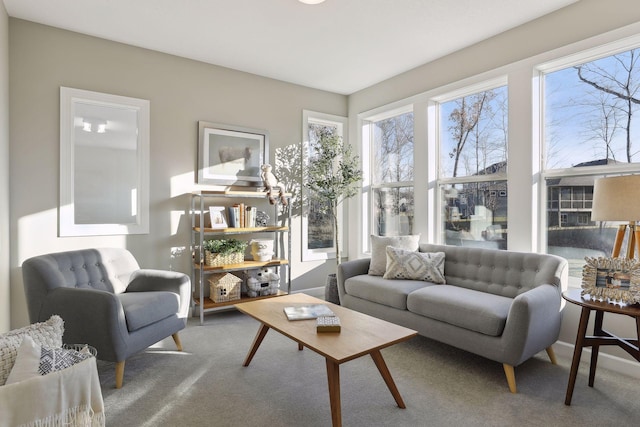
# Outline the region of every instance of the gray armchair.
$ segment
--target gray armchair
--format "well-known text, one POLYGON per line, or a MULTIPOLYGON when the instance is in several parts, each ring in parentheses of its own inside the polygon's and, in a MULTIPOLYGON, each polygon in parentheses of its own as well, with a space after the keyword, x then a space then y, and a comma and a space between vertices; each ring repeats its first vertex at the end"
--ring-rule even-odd
POLYGON ((116 388, 121 388, 123 381, 125 360, 130 356, 171 335, 179 351, 183 349, 177 332, 185 327, 189 308, 191 287, 189 276, 178 272, 142 269, 129 251, 119 248, 88 249, 40 255, 24 261, 22 269, 26 299, 31 323, 42 321, 57 313, 64 321, 65 332, 62 340, 68 344, 89 344, 97 349, 98 359, 116 363, 115 376, 116 388))

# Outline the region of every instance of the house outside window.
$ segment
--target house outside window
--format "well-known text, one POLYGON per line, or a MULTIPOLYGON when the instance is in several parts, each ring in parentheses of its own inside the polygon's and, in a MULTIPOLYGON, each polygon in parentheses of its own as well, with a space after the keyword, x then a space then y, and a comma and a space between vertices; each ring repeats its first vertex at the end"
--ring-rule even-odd
POLYGON ((560 61, 540 67, 541 74, 543 119, 543 173, 546 195, 546 236, 546 251, 569 259, 571 281, 578 287, 585 256, 593 257, 610 256, 615 238, 618 222, 595 222, 591 220, 594 181, 599 177, 640 172, 640 125, 637 116, 640 111, 640 48, 604 53, 594 60, 594 52, 571 58, 571 62, 560 61))
POLYGON ((499 84, 491 83, 489 87, 452 97, 444 97, 438 100, 440 122, 439 127, 440 154, 439 184, 442 208, 440 225, 443 241, 449 245, 488 247, 506 249, 508 229, 507 206, 507 143, 508 125, 507 87, 501 79, 499 84))
POLYGON ((368 181, 372 185, 363 187, 363 199, 368 205, 370 221, 370 233, 381 236, 405 235, 413 234, 414 226, 414 112, 406 109, 388 113, 381 117, 372 117, 364 121, 363 130, 364 140, 368 143, 370 164, 368 181))

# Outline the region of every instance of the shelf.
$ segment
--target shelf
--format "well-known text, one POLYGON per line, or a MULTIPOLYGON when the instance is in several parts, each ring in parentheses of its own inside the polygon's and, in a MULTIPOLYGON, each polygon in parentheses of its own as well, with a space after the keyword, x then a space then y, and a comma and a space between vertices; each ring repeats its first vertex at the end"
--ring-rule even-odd
POLYGON ((235 227, 221 228, 202 228, 195 226, 197 227, 193 227, 193 231, 198 232, 202 231, 205 233, 232 234, 254 233, 267 232, 285 232, 289 231, 289 226, 273 226, 257 227, 239 228, 235 227))
MULTIPOLYGON (((267 261, 260 261, 246 260, 242 263, 236 264, 227 264, 220 266, 209 266, 205 265, 202 269, 202 271, 207 272, 218 272, 233 271, 249 269, 253 269, 265 267, 275 267, 283 265, 288 265, 289 261, 285 259, 274 259, 267 261)), ((193 267, 197 270, 201 269, 199 263, 195 263, 193 267)))
MULTIPOLYGON (((216 308, 231 306, 242 302, 253 301, 263 299, 272 298, 280 296, 287 295, 287 292, 279 290, 277 294, 273 295, 252 297, 249 297, 243 294, 239 300, 237 300, 222 302, 217 303, 207 297, 204 298, 203 310, 215 309, 216 308)), ((200 307, 200 299, 194 296, 195 305, 200 307)))
MULTIPOLYGON (((224 196, 254 198, 267 198, 267 192, 263 190, 231 190, 225 189, 227 190, 197 190, 192 192, 192 195, 197 196, 224 196)), ((284 193, 285 197, 290 197, 292 193, 284 193)))

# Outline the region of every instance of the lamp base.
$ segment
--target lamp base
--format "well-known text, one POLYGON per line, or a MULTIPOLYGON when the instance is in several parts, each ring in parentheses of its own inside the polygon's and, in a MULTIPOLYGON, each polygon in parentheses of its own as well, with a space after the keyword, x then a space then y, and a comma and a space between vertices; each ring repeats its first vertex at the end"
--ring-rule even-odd
POLYGON ((630 221, 629 224, 621 224, 618 229, 612 253, 613 258, 619 257, 627 228, 629 229, 629 235, 626 254, 625 258, 630 259, 634 258, 636 252, 640 255, 640 226, 636 225, 636 221, 630 221))

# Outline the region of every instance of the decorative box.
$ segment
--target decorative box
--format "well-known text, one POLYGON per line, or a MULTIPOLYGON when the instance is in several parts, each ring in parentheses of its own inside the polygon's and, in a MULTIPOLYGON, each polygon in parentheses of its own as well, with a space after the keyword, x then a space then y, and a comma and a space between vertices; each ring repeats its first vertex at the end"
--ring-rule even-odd
POLYGON ((238 300, 241 298, 242 279, 230 273, 221 273, 217 274, 212 274, 208 280, 210 285, 210 299, 217 303, 238 300))

